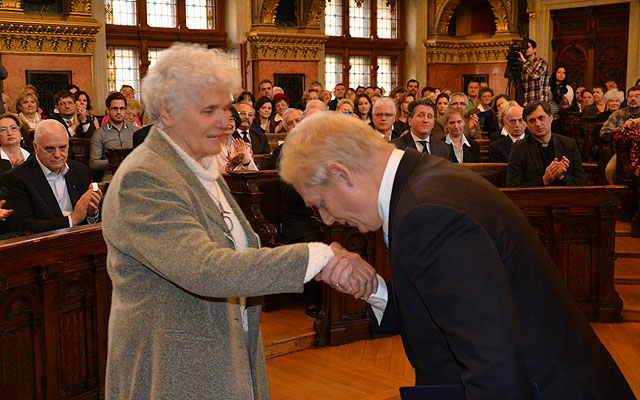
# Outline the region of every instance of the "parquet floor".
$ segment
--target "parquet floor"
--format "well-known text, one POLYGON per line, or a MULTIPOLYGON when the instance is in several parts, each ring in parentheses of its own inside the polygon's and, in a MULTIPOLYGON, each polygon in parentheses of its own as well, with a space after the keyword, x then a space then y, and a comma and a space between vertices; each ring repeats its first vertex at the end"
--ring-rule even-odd
MULTIPOLYGON (((404 353, 400 336, 361 341, 339 346, 307 349, 269 358, 267 364, 272 400, 315 399, 321 400, 336 399, 381 400, 400 399, 398 387, 413 385, 414 373, 404 353)), ((628 237, 628 224, 619 224, 616 239, 616 287, 625 304, 625 318, 629 317, 630 321, 616 324, 593 323, 592 327, 619 366, 637 397, 640 397, 640 312, 633 311, 640 308, 640 239, 628 237)), ((311 319, 305 316, 301 308, 263 313, 263 336, 265 344, 278 341, 278 335, 282 335, 289 329, 299 336, 312 330, 311 319)))

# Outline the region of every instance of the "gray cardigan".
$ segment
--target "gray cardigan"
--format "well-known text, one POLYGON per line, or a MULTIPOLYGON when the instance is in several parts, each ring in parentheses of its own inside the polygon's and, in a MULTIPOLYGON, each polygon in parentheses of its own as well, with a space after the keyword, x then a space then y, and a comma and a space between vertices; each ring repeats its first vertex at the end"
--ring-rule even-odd
POLYGON ((233 199, 223 179, 218 180, 225 196, 239 219, 248 239, 248 250, 235 251, 221 216, 205 188, 167 140, 153 127, 145 142, 129 155, 120 166, 105 197, 103 209, 103 234, 108 248, 107 267, 113 286, 109 328, 106 391, 106 399, 200 399, 251 399, 254 392, 256 399, 269 399, 268 381, 259 324, 261 308, 259 295, 286 292, 301 292, 308 259, 308 246, 304 244, 257 250, 259 243, 239 207, 233 199), (238 296, 246 296, 249 325, 248 340, 243 328, 238 296))

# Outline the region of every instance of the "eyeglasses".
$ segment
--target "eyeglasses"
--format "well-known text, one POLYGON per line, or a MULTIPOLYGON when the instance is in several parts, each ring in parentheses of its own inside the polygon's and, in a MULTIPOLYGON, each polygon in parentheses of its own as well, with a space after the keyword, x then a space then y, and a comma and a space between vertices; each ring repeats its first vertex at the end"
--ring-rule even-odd
POLYGON ((9 132, 10 131, 14 133, 19 132, 19 127, 15 125, 12 125, 12 126, 0 128, 0 133, 5 134, 9 132))
POLYGON ((372 115, 377 118, 383 118, 381 117, 387 118, 391 118, 395 116, 395 114, 387 113, 376 113, 372 115))
POLYGON ((117 111, 122 111, 126 110, 126 107, 110 107, 110 110, 117 111))

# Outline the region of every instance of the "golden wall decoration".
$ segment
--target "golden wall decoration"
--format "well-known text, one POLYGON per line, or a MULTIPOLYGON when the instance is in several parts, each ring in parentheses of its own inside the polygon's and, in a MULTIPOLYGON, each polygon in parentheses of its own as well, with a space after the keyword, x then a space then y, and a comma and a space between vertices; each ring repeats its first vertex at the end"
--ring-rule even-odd
POLYGON ((17 11, 22 12, 21 5, 21 0, 0 0, 0 10, 5 11, 17 11))
POLYGON ((508 12, 502 0, 489 0, 494 16, 494 20, 496 25, 496 33, 504 32, 508 32, 509 30, 508 12))
POLYGON ((461 0, 450 0, 445 5, 439 20, 436 25, 437 25, 437 33, 447 33, 449 28, 451 18, 455 12, 455 8, 460 4, 461 0))
POLYGON ((322 50, 326 41, 327 37, 318 35, 310 36, 281 35, 277 36, 250 34, 247 38, 249 45, 250 52, 252 60, 271 60, 294 61, 320 61, 322 50))
POLYGON ((273 25, 275 24, 276 13, 279 2, 279 0, 263 0, 260 10, 260 24, 273 25))
POLYGON ((91 15, 91 0, 71 0, 71 14, 74 15, 91 15))
POLYGON ((320 29, 320 23, 323 17, 325 8, 325 4, 323 0, 311 0, 311 1, 308 7, 307 18, 307 26, 310 28, 315 28, 320 29))
POLYGON ((94 24, 73 25, 58 23, 43 23, 43 21, 36 21, 31 23, 27 21, 4 21, 0 20, 0 52, 4 53, 37 54, 71 54, 92 55, 95 36, 100 27, 96 20, 94 24))
POLYGON ((425 43, 427 59, 427 63, 450 63, 454 64, 477 63, 488 63, 505 62, 509 47, 514 42, 510 40, 508 41, 497 41, 468 43, 452 42, 447 42, 425 43))
MULTIPOLYGON (((489 0, 494 16, 497 33, 509 32, 511 28, 509 21, 509 16, 513 8, 512 0, 489 0)), ((438 33, 447 34, 449 27, 451 18, 453 15, 457 6, 461 3, 461 0, 437 0, 435 4, 435 15, 437 19, 441 8, 443 11, 439 18, 434 22, 438 33)))

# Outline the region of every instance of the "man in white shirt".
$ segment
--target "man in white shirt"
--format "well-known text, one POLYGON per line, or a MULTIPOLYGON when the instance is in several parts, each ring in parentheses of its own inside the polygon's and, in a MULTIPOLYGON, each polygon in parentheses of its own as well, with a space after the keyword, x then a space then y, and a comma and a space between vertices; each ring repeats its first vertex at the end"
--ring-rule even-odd
MULTIPOLYGON (((380 278, 377 290, 368 300, 374 334, 401 334, 407 356, 415 370, 417 386, 458 385, 468 399, 533 399, 537 390, 541 399, 634 398, 632 391, 614 362, 571 297, 553 261, 519 208, 479 174, 409 148, 405 151, 393 148, 361 121, 336 113, 310 116, 290 133, 283 147, 279 170, 281 178, 293 185, 308 206, 314 206, 325 224, 341 223, 356 227, 363 233, 382 229, 387 239, 390 257, 390 281, 380 278)), ((338 278, 349 274, 351 268, 344 263, 326 267, 319 276, 343 293, 349 291, 338 278)), ((366 263, 354 254, 352 264, 366 263)))
POLYGON ((64 90, 55 94, 54 97, 55 109, 58 111, 49 116, 49 119, 55 119, 66 127, 69 137, 86 138, 90 138, 95 131, 96 128, 84 109, 79 114, 75 101, 74 95, 68 91, 64 90))
POLYGON ((426 98, 421 98, 409 104, 407 119, 410 129, 408 133, 390 142, 402 150, 408 148, 412 148, 424 153, 426 153, 443 158, 449 159, 451 151, 449 146, 445 144, 442 140, 431 137, 431 133, 435 124, 436 106, 432 101, 426 98))
POLYGON ((514 101, 510 101, 503 106, 498 116, 503 118, 503 128, 501 132, 502 137, 489 144, 489 156, 490 162, 497 163, 508 163, 510 153, 512 144, 525 138, 526 123, 523 118, 523 108, 514 101))
POLYGON ((85 165, 68 159, 69 138, 63 126, 53 120, 43 120, 36 129, 34 143, 35 156, 1 176, 0 186, 3 198, 7 200, 6 209, 13 209, 13 213, 7 219, 10 231, 26 231, 35 233, 76 226, 86 222, 93 223, 98 221, 98 208, 103 193, 91 184, 89 170, 85 165))

